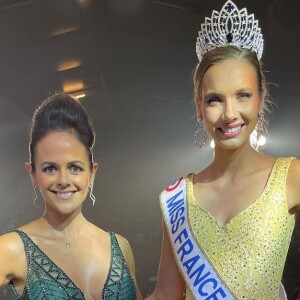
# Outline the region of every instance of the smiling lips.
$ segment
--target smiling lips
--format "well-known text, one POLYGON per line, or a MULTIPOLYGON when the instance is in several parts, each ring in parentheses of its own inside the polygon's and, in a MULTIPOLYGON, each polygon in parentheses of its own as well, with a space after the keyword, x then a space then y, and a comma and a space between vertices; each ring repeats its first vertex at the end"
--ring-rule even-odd
POLYGON ((70 198, 75 192, 73 191, 68 191, 62 192, 56 191, 52 191, 53 193, 57 195, 58 198, 62 200, 66 200, 70 198))
POLYGON ((226 126, 219 127, 219 129, 225 137, 232 138, 236 136, 241 132, 243 125, 244 124, 229 124, 226 126))

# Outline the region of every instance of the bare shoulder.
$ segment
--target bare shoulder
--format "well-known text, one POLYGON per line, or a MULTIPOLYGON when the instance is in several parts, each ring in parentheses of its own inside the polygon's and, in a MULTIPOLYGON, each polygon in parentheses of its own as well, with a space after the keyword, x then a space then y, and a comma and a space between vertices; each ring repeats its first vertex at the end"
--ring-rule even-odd
POLYGON ((0 236, 0 245, 1 253, 4 249, 4 251, 8 251, 12 253, 17 253, 17 254, 22 251, 23 252, 24 250, 22 241, 19 235, 15 232, 10 232, 0 236))
POLYGON ((118 234, 116 234, 116 237, 118 241, 119 245, 124 257, 127 264, 129 268, 131 274, 136 284, 135 267, 135 263, 133 253, 130 245, 128 241, 122 236, 118 234))
POLYGON ((121 244, 126 247, 126 246, 130 246, 129 243, 126 238, 122 236, 119 234, 115 233, 116 239, 117 237, 118 242, 120 245, 121 248, 121 244))
POLYGON ((10 261, 12 266, 15 262, 17 264, 26 262, 26 258, 25 254, 24 247, 21 237, 15 232, 10 232, 0 236, 0 251, 1 255, 0 255, 2 263, 5 263, 5 261, 10 261))
POLYGON ((0 236, 0 263, 1 267, 0 272, 0 286, 5 285, 17 278, 23 280, 25 280, 27 265, 26 257, 22 241, 19 235, 15 232, 11 232, 0 236))
POLYGON ((296 158, 292 160, 290 164, 289 173, 289 177, 291 177, 298 176, 300 173, 300 159, 296 158))
POLYGON ((295 211, 300 211, 300 160, 298 159, 293 159, 290 164, 290 165, 287 178, 287 199, 289 207, 289 208, 292 212, 295 211))
POLYGON ((120 247, 123 254, 128 264, 132 262, 133 260, 133 255, 131 247, 127 239, 122 236, 118 234, 115 234, 120 247))
MULTIPOLYGON (((11 253, 17 252, 21 253, 20 252, 24 253, 24 248, 22 240, 19 234, 14 231, 5 234, 0 237, 0 241, 1 245, 2 246, 8 247, 6 248, 13 252, 11 253)), ((20 230, 25 233, 29 235, 33 233, 35 233, 39 231, 41 226, 39 224, 39 220, 35 220, 22 226, 18 228, 20 230)), ((1 247, 0 247, 1 250, 3 248, 1 247)))

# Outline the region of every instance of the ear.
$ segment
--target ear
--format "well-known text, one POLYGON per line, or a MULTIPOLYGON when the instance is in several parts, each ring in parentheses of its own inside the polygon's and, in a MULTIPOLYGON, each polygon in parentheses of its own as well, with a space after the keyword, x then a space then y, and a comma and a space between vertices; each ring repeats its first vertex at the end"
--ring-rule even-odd
POLYGON ((97 170, 98 170, 98 163, 93 163, 92 168, 91 175, 90 179, 92 185, 93 184, 97 170))
POLYGON ((36 179, 35 174, 33 170, 32 165, 30 162, 26 162, 25 165, 26 168, 29 174, 32 184, 33 188, 36 184, 36 179))

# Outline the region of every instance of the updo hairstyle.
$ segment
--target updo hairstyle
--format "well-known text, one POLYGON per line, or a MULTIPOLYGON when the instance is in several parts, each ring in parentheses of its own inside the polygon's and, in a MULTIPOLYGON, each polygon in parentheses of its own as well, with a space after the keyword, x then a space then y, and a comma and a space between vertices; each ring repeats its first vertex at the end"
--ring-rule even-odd
POLYGON ((91 119, 82 104, 68 94, 61 93, 57 93, 44 100, 40 106, 35 111, 32 120, 32 125, 30 133, 29 150, 29 158, 33 172, 35 169, 35 151, 37 143, 46 135, 50 132, 55 131, 67 131, 76 135, 79 140, 86 148, 89 156, 90 166, 92 169, 93 159, 93 152, 92 152, 95 141, 95 134, 91 119))

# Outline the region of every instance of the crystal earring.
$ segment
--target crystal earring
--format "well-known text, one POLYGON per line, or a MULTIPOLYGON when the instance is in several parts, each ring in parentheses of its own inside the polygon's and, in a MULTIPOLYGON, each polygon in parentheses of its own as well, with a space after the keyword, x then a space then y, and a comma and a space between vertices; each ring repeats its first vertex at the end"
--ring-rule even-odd
POLYGON ((265 126, 266 122, 265 113, 263 110, 261 110, 258 115, 258 121, 256 125, 257 135, 258 137, 262 135, 265 131, 265 126))
POLYGON ((96 199, 93 193, 93 185, 92 183, 89 187, 89 196, 92 201, 93 207, 95 205, 96 199))
POLYGON ((37 192, 37 185, 35 184, 33 188, 34 193, 32 199, 35 206, 36 202, 36 201, 38 197, 37 192))
POLYGON ((207 133, 204 127, 202 121, 197 118, 196 128, 193 139, 194 140, 194 144, 198 147, 201 148, 206 144, 208 137, 207 133), (202 140, 199 139, 199 135, 203 136, 202 137, 202 140))

